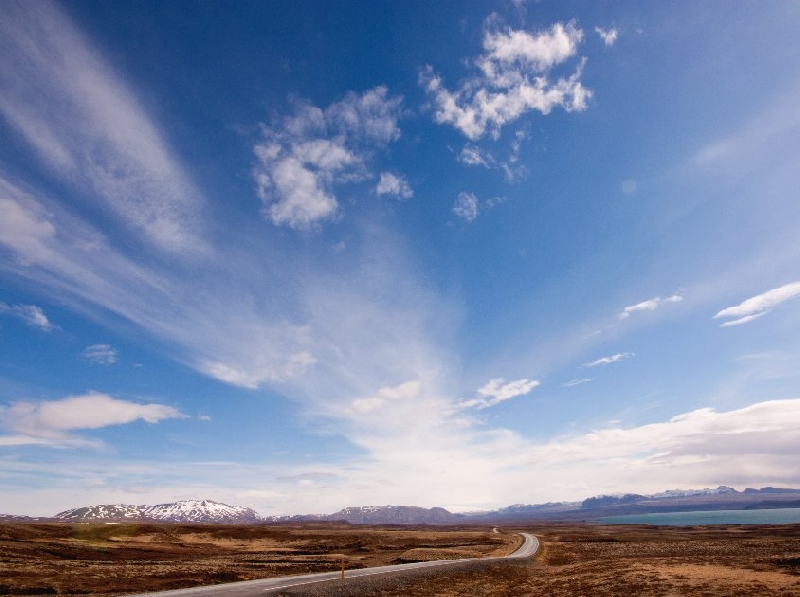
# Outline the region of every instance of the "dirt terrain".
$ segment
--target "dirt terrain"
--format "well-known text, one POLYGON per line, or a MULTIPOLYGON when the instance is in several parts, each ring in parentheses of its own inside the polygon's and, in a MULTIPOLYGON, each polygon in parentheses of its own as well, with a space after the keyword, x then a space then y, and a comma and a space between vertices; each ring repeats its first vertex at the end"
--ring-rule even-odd
POLYGON ((513 531, 531 531, 543 541, 538 559, 494 562, 485 559, 451 569, 333 583, 285 591, 286 595, 454 596, 459 595, 733 595, 744 594, 800 596, 800 525, 770 526, 659 527, 574 524, 542 524, 493 531, 490 527, 370 527, 342 524, 237 526, 146 524, 53 524, 0 524, 0 595, 87 595, 108 596, 310 572, 338 570, 343 559, 348 569, 431 559, 490 556, 511 553, 522 540, 513 531))

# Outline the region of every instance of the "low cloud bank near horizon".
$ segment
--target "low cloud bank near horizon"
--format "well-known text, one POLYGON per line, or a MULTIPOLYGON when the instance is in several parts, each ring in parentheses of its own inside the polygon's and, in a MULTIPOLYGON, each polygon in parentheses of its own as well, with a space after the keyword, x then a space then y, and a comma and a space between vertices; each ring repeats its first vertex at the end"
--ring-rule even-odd
MULTIPOLYGON (((443 444, 435 451, 429 443, 420 450, 396 442, 411 439, 410 435, 388 437, 372 446, 372 451, 344 466, 309 462, 301 466, 221 462, 139 463, 122 461, 112 473, 77 457, 74 468, 40 463, 29 467, 48 468, 53 480, 52 487, 33 489, 24 500, 15 492, 13 481, 0 489, 0 499, 12 513, 48 515, 82 500, 84 506, 99 503, 158 503, 194 497, 253 507, 263 515, 331 513, 347 506, 399 504, 427 507, 461 505, 466 509, 495 508, 514 504, 581 500, 594 495, 619 492, 654 493, 676 487, 689 489, 712 486, 796 486, 800 468, 794 455, 800 451, 800 399, 762 401, 736 410, 722 411, 704 408, 677 415, 667 420, 624 428, 614 425, 544 442, 530 442, 510 432, 493 432, 483 437, 480 451, 475 445, 443 444), (70 491, 72 503, 62 503, 64 491, 70 491), (419 486, 428 490, 424 499, 419 499, 419 486)), ((417 389, 405 387, 386 399, 393 400, 417 389)), ((18 473, 23 473, 26 465, 17 464, 18 473)))

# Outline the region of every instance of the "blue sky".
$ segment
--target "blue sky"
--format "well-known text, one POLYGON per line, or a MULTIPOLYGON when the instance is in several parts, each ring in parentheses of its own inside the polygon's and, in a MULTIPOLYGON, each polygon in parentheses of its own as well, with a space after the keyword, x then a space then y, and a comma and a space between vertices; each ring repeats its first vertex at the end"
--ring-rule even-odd
POLYGON ((97 503, 149 504, 202 497, 255 508, 264 515, 335 511, 349 505, 405 504, 463 510, 582 498, 600 493, 728 486, 800 485, 800 200, 800 6, 795 2, 238 2, 82 2, 6 2, 0 9, 0 512, 36 515, 97 503))

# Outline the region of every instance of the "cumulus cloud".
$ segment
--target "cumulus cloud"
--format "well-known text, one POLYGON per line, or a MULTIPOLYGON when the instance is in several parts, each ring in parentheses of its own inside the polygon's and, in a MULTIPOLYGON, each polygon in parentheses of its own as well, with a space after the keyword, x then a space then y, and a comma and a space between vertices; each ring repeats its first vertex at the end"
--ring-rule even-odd
POLYGON ((573 22, 554 24, 550 29, 536 33, 511 29, 501 31, 491 23, 483 38, 483 53, 472 62, 479 73, 461 83, 455 91, 448 91, 439 75, 435 74, 432 67, 428 67, 420 73, 419 81, 433 101, 435 122, 442 124, 451 124, 472 141, 481 137, 488 131, 498 137, 501 128, 532 110, 547 114, 557 106, 569 111, 582 111, 592 94, 580 82, 583 60, 570 76, 551 81, 550 75, 553 68, 576 56, 584 33, 573 22))
POLYGON ((471 222, 477 218, 480 213, 490 210, 505 201, 506 197, 492 197, 481 202, 474 193, 460 192, 454 202, 452 209, 453 213, 467 222, 471 222))
POLYGON ((472 166, 480 165, 486 168, 491 168, 495 166, 496 161, 492 155, 486 150, 474 144, 467 144, 466 143, 457 157, 458 161, 464 164, 472 166))
MULTIPOLYGON (((335 194, 336 187, 344 183, 361 181, 372 177, 368 165, 374 152, 400 137, 399 122, 402 97, 390 96, 386 87, 377 87, 359 95, 350 91, 342 100, 322 109, 306 104, 296 105, 294 115, 283 118, 277 125, 263 127, 263 141, 254 147, 257 163, 253 171, 258 194, 264 205, 263 212, 274 224, 302 230, 336 215, 339 204, 335 194)), ((378 185, 378 193, 391 193, 403 198, 410 197, 411 189, 403 179, 394 174, 384 173, 378 185)))
POLYGON ((38 402, 18 401, 0 409, 0 422, 6 428, 20 435, 5 438, 8 443, 15 438, 17 444, 28 443, 58 443, 62 440, 69 442, 76 439, 67 432, 77 430, 99 428, 130 423, 139 420, 149 423, 157 423, 168 418, 180 418, 184 416, 175 408, 158 404, 143 404, 117 399, 105 394, 91 392, 80 396, 70 396, 60 400, 38 402))
POLYGON ((0 115, 37 154, 43 166, 84 195, 98 199, 100 204, 132 231, 159 248, 170 251, 194 252, 205 247, 201 236, 204 199, 185 174, 181 166, 125 81, 118 77, 54 3, 4 2, 0 16, 0 37, 4 42, 0 60, 0 115))
POLYGON ((109 365, 115 363, 117 358, 117 351, 108 344, 95 344, 86 347, 81 353, 82 358, 101 365, 109 365))
POLYGON ((613 46, 618 37, 618 31, 616 28, 604 29, 600 27, 595 27, 595 31, 602 39, 606 46, 613 46))
POLYGON ((412 188, 404 177, 396 175, 390 172, 382 172, 375 192, 379 195, 387 194, 400 199, 408 199, 412 197, 414 193, 412 188))
POLYGON ((666 298, 657 297, 629 306, 625 307, 619 315, 619 319, 626 319, 633 313, 640 311, 652 311, 656 309, 664 303, 677 303, 682 301, 683 297, 677 293, 666 298))
POLYGON ((721 324, 721 327, 726 327, 740 325, 754 320, 766 314, 776 306, 788 300, 800 297, 800 282, 794 282, 768 291, 748 299, 736 306, 726 308, 718 312, 714 317, 715 319, 724 318, 736 318, 721 324))
POLYGON ((47 332, 51 331, 54 327, 40 307, 33 305, 10 305, 0 302, 0 313, 7 313, 22 320, 28 325, 47 332))
POLYGON ((455 201, 452 210, 457 216, 469 222, 473 221, 478 216, 479 210, 479 203, 477 198, 474 194, 465 192, 460 192, 455 201))
POLYGON ((594 367, 601 365, 616 363, 616 362, 633 357, 636 354, 629 352, 622 353, 617 353, 613 355, 605 357, 600 358, 594 361, 586 363, 582 366, 589 368, 594 367))

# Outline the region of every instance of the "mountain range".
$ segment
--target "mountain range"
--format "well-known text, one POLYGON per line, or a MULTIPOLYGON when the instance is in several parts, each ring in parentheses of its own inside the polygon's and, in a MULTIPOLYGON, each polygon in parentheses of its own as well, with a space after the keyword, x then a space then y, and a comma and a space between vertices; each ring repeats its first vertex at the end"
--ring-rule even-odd
POLYGON ((260 522, 261 518, 255 510, 246 507, 232 506, 209 500, 183 500, 178 502, 147 506, 117 505, 101 505, 84 507, 63 511, 54 516, 55 520, 70 522, 109 521, 146 521, 180 523, 215 523, 236 524, 260 522))
POLYGON ((747 509, 786 507, 800 507, 800 489, 764 487, 759 489, 749 488, 741 491, 725 486, 720 487, 688 490, 671 490, 649 495, 629 494, 602 495, 588 498, 580 502, 553 502, 541 504, 517 504, 491 511, 454 513, 440 507, 426 508, 411 506, 366 506, 345 508, 332 514, 316 514, 262 517, 254 509, 238 506, 231 506, 210 500, 187 500, 150 506, 138 506, 121 504, 89 506, 62 511, 50 518, 35 518, 11 515, 0 515, 0 522, 54 521, 61 522, 151 522, 236 524, 314 522, 344 522, 352 524, 428 524, 483 523, 536 520, 589 520, 611 515, 700 510, 747 509))

